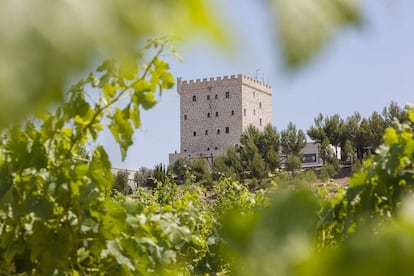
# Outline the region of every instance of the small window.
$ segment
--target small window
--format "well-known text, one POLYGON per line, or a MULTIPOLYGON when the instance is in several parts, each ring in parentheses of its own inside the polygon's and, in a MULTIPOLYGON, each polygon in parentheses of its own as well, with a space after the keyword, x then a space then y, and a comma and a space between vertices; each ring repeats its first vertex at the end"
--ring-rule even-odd
POLYGON ((207 95, 207 100, 210 100, 210 95, 207 95))
POLYGON ((210 151, 210 148, 208 146, 207 151, 210 151))
POLYGON ((259 121, 259 125, 262 126, 262 119, 260 117, 259 121))
POLYGON ((208 130, 205 130, 205 135, 208 135, 208 130))
POLYGON ((197 135, 195 131, 193 132, 193 136, 196 136, 197 135))
POLYGON ((187 152, 187 149, 184 149, 184 152, 187 152))
POLYGON ((230 98, 229 93, 230 92, 225 92, 225 98, 230 98))
POLYGON ((216 111, 215 116, 218 117, 218 112, 217 113, 216 111))
POLYGON ((187 115, 184 115, 184 120, 187 120, 187 115))
POLYGON ((228 135, 229 131, 229 127, 226 127, 225 129, 225 133, 227 133, 228 135))
POLYGON ((218 99, 218 94, 215 94, 215 99, 218 99))
POLYGON ((253 113, 253 115, 256 115, 256 110, 254 108, 253 113))
POLYGON ((302 163, 309 163, 316 162, 316 154, 304 154, 304 156, 302 158, 302 163))
POLYGON ((243 110, 244 115, 245 117, 247 112, 246 109, 243 110))
POLYGON ((211 114, 209 113, 207 113, 207 117, 210 118, 211 116, 211 114))
POLYGON ((253 98, 255 98, 255 91, 253 91, 253 98))
POLYGON ((195 102, 196 102, 196 98, 195 94, 192 98, 192 101, 195 102))
POLYGON ((215 147, 215 150, 218 150, 218 147, 215 147))
POLYGON ((259 109, 262 109, 262 104, 263 103, 259 102, 259 109))
POLYGON ((234 114, 234 110, 231 111, 231 116, 234 116, 235 112, 234 114))
POLYGON ((217 133, 219 136, 220 132, 220 129, 217 129, 217 133))

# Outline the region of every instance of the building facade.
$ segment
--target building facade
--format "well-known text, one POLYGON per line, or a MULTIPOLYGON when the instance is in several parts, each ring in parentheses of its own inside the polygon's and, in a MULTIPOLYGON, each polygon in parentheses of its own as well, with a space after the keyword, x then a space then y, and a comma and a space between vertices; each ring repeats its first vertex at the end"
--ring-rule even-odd
POLYGON ((242 133, 250 124, 261 130, 268 124, 272 122, 272 90, 270 86, 260 82, 255 79, 240 74, 236 76, 227 76, 214 78, 185 81, 180 78, 177 79, 177 91, 180 96, 180 153, 170 154, 169 159, 170 163, 181 157, 194 158, 202 157, 204 158, 213 157, 226 151, 228 147, 233 146, 237 147, 242 133))

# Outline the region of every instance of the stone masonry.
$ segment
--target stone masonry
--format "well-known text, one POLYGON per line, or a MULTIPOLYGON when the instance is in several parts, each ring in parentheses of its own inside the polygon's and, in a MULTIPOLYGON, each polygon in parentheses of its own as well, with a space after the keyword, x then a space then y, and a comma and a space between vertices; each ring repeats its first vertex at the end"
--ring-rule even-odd
POLYGON ((177 80, 177 91, 180 96, 180 153, 170 154, 169 159, 170 163, 181 157, 195 158, 200 157, 213 157, 224 152, 228 147, 233 146, 237 147, 242 133, 250 124, 262 130, 266 124, 272 123, 272 91, 271 87, 245 75, 240 74, 236 76, 228 76, 198 80, 183 81, 180 77, 177 80))

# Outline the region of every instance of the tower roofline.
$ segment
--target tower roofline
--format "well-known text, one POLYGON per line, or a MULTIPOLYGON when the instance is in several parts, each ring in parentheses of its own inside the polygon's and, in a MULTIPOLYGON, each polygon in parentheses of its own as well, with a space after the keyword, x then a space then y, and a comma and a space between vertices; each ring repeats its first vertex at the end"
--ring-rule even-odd
POLYGON ((197 87, 197 86, 202 87, 211 85, 212 87, 216 84, 228 81, 230 82, 239 81, 243 84, 263 90, 263 91, 271 94, 272 90, 271 86, 257 80, 248 76, 241 74, 237 74, 239 75, 221 76, 214 77, 199 79, 187 80, 183 80, 181 76, 177 78, 177 87, 178 93, 183 92, 183 88, 186 86, 197 87))

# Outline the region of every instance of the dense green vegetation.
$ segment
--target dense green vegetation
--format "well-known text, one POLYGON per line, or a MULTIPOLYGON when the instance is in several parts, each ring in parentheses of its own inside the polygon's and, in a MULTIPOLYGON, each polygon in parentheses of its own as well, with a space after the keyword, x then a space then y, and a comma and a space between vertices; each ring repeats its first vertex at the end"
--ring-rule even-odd
MULTIPOLYGON (((153 172, 143 169, 133 179, 139 184, 152 175, 155 188, 146 190, 139 187, 133 196, 125 196, 115 190, 125 190, 125 171, 114 179, 107 153, 100 144, 87 151, 89 143, 95 143, 104 127, 109 129, 125 157, 135 129, 140 126, 140 112, 156 105, 156 94, 173 86, 174 80, 161 56, 165 52, 176 54, 166 38, 145 41, 148 35, 162 31, 207 32, 219 40, 222 34, 203 1, 90 1, 87 5, 77 1, 61 2, 42 0, 21 5, 11 1, 5 1, 0 13, 9 28, 0 28, 0 34, 6 38, 0 46, 0 55, 8 70, 1 70, 0 163, 0 275, 168 275, 207 274, 264 275, 287 274, 322 275, 411 274, 414 251, 414 228, 412 195, 414 151, 414 109, 409 107, 400 119, 391 107, 384 115, 385 126, 381 126, 379 114, 365 120, 356 115, 349 120, 351 138, 345 141, 349 152, 367 147, 377 147, 377 154, 368 158, 352 178, 348 189, 333 185, 312 186, 316 179, 312 173, 297 171, 297 157, 304 135, 292 125, 280 134, 270 126, 261 134, 252 130, 243 138, 245 146, 238 152, 231 148, 216 166, 223 168, 223 174, 236 178, 253 177, 251 183, 244 184, 222 175, 214 175, 218 180, 212 185, 203 162, 182 163, 170 169, 184 174, 175 173, 181 185, 177 185, 169 169, 159 164, 153 172), (279 136, 281 145, 290 157, 295 176, 280 174, 259 184, 253 180, 278 167, 279 136), (69 78, 87 68, 90 59, 112 56, 86 77, 73 85, 66 93, 62 93, 69 78), (61 16, 72 19, 69 25, 61 16), (142 50, 136 51, 136 45, 142 45, 142 50), (395 117, 403 123, 392 123, 395 117)), ((310 58, 336 29, 346 23, 360 22, 356 2, 342 0, 302 2, 275 0, 268 3, 276 7, 285 62, 289 66, 297 66, 310 58), (292 13, 294 4, 301 12, 292 13), (310 43, 302 43, 304 34, 310 43)), ((320 127, 331 144, 338 145, 335 135, 331 135, 322 118, 320 127)))

